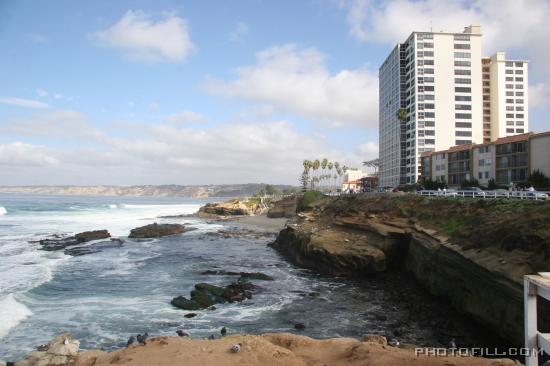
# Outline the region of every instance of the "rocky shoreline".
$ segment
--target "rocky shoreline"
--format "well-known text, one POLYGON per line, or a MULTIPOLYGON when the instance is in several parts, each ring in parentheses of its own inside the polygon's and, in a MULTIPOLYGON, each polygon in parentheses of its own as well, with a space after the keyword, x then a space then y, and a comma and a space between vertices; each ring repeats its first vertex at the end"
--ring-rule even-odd
MULTIPOLYGON (((279 251, 296 264, 327 274, 360 277, 386 271, 395 267, 407 270, 432 294, 450 302, 452 306, 515 345, 523 344, 523 275, 549 269, 550 265, 549 255, 550 237, 543 221, 548 214, 548 205, 512 207, 497 207, 499 203, 474 202, 460 203, 444 200, 435 201, 415 196, 399 197, 387 195, 365 196, 326 199, 311 210, 299 214, 297 220, 286 227, 271 246, 279 251), (502 230, 500 234, 480 236, 484 224, 489 225, 484 231, 502 230), (525 225, 524 210, 529 210, 529 226, 525 225), (453 234, 449 235, 448 223, 453 223, 453 234), (492 217, 489 209, 502 210, 492 213, 498 217, 492 217), (462 223, 456 225, 457 216, 461 216, 462 223), (501 219, 503 228, 494 227, 501 219), (520 238, 523 243, 508 242, 520 238), (502 236, 503 229, 512 237, 502 236), (436 215, 447 215, 446 221, 436 215)), ((550 325, 549 311, 543 311, 539 322, 542 327, 550 325)))

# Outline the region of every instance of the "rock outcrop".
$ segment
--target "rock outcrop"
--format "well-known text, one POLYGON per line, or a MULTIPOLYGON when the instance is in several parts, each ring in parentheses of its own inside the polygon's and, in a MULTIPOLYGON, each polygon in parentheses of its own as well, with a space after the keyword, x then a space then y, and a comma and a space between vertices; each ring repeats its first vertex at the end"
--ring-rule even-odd
POLYGON ((17 366, 57 366, 73 364, 78 354, 80 343, 78 340, 73 339, 70 334, 65 334, 55 338, 45 347, 40 350, 34 351, 28 354, 26 358, 14 364, 17 366))
POLYGON ((260 214, 265 211, 266 207, 259 198, 253 198, 246 200, 232 199, 225 202, 213 203, 208 203, 200 208, 197 214, 199 217, 206 218, 214 218, 232 216, 243 216, 260 214))
POLYGON ((184 225, 178 224, 160 224, 154 223, 152 224, 132 229, 128 237, 131 238, 155 238, 173 235, 181 234, 187 231, 184 225))
POLYGON ((280 200, 272 202, 270 207, 267 213, 267 217, 272 218, 291 218, 295 216, 298 202, 298 198, 297 194, 292 196, 285 197, 280 200))
POLYGON ((243 280, 240 280, 225 287, 216 286, 206 283, 200 283, 195 285, 195 289, 191 291, 190 300, 183 296, 179 296, 172 299, 171 304, 176 307, 186 310, 199 310, 208 308, 216 304, 231 302, 239 302, 252 297, 252 290, 257 287, 253 284, 243 280))
MULTIPOLYGON (((547 218, 549 206, 541 206, 534 202, 521 203, 535 206, 507 207, 508 203, 483 203, 452 200, 430 200, 415 196, 375 196, 339 198, 302 214, 295 223, 288 225, 271 245, 299 265, 329 274, 353 276, 362 276, 384 271, 393 266, 408 269, 428 291, 449 301, 457 310, 468 315, 515 345, 523 344, 523 275, 550 268, 550 232, 547 218), (479 225, 487 225, 485 231, 496 231, 501 220, 506 220, 506 227, 499 230, 513 233, 513 237, 523 239, 512 243, 502 240, 502 233, 485 237, 479 225), (532 226, 525 225, 522 216, 528 216, 532 226), (484 241, 480 242, 469 232, 474 231, 484 241), (489 211, 487 205, 492 205, 496 213, 489 211)), ((546 304, 540 304, 548 308, 540 313, 539 323, 542 329, 550 326, 550 310, 546 304)))
POLYGON ((110 238, 110 233, 106 230, 97 230, 95 231, 89 231, 78 233, 73 236, 57 236, 53 238, 40 240, 39 242, 42 247, 41 250, 51 251, 60 250, 70 246, 74 246, 91 241, 105 239, 110 238))
POLYGON ((270 276, 260 272, 238 272, 218 270, 208 270, 201 273, 201 274, 205 275, 209 275, 232 276, 240 276, 240 278, 246 280, 246 279, 255 280, 273 281, 275 279, 270 276))
POLYGON ((81 353, 73 366, 108 366, 115 365, 138 366, 168 366, 185 364, 187 366, 239 366, 244 365, 257 366, 320 366, 324 365, 339 366, 382 366, 405 365, 428 366, 508 366, 517 365, 512 360, 502 359, 489 359, 468 356, 464 357, 415 355, 414 350, 383 345, 376 339, 363 342, 349 338, 338 338, 319 340, 287 333, 272 333, 260 335, 229 335, 215 340, 193 339, 186 337, 158 337, 150 339, 146 345, 133 345, 127 348, 107 353, 95 350, 81 353), (237 344, 239 352, 231 351, 237 344))

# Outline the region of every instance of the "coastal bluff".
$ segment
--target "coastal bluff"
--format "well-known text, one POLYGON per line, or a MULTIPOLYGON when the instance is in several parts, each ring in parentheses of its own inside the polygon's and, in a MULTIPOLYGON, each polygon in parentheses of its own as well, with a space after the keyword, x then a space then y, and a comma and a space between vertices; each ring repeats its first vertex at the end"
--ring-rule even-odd
MULTIPOLYGON (((230 335, 213 340, 169 337, 163 336, 150 339, 144 344, 134 344, 122 349, 109 352, 98 350, 83 351, 77 354, 64 352, 62 356, 54 355, 48 350, 39 353, 35 352, 24 360, 14 364, 18 366, 49 366, 53 365, 90 366, 109 366, 113 365, 146 366, 154 365, 161 366, 183 365, 190 366, 235 366, 239 365, 284 366, 320 366, 324 365, 341 366, 386 366, 414 364, 420 366, 507 366, 516 364, 510 359, 488 359, 477 357, 442 356, 434 357, 423 355, 416 355, 414 350, 389 346, 375 337, 365 337, 364 342, 349 338, 338 338, 319 340, 287 333, 269 333, 261 335, 230 335)), ((50 343, 50 349, 59 349, 64 347, 62 343, 50 343)))
MULTIPOLYGON (((322 273, 341 276, 360 277, 394 269, 407 269, 430 294, 446 299, 455 308, 515 345, 523 344, 523 275, 550 269, 550 204, 542 202, 432 199, 413 195, 376 194, 323 199, 311 208, 298 214, 297 219, 282 230, 271 246, 299 265, 322 273)), ((540 313, 539 322, 543 328, 550 326, 550 310, 547 305, 540 313)))

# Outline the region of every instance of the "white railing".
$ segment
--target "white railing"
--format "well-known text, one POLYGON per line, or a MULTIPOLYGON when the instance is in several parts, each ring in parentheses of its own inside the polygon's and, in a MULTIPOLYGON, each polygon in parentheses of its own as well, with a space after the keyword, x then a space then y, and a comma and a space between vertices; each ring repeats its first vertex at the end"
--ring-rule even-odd
POLYGON ((550 301, 550 272, 544 272, 537 275, 528 275, 524 276, 524 318, 525 340, 525 349, 530 351, 525 360, 525 366, 538 366, 538 354, 535 350, 542 349, 545 353, 550 354, 550 333, 543 333, 539 332, 537 324, 537 300, 538 296, 542 297, 550 301))
POLYGON ((539 200, 546 200, 550 197, 550 193, 537 191, 538 192, 520 191, 507 192, 497 191, 457 191, 453 190, 445 191, 427 190, 417 191, 417 194, 425 196, 450 197, 491 199, 504 198, 516 199, 539 200))

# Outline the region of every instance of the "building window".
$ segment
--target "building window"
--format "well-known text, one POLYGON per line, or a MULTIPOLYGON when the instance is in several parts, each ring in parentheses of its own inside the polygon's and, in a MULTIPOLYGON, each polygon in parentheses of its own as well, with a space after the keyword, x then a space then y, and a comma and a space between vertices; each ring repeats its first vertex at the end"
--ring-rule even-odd
POLYGON ((515 87, 517 89, 523 89, 523 85, 521 84, 516 84, 515 87))
POLYGON ((471 93, 471 88, 467 87, 455 87, 455 92, 460 93, 471 93))
POLYGON ((424 48, 433 48, 433 43, 424 42, 426 43, 423 44, 424 48))
POLYGON ((455 104, 455 109, 458 110, 470 110, 472 109, 471 105, 467 105, 457 104, 456 106, 455 104))
POLYGON ((471 58, 471 54, 467 52, 454 52, 454 58, 464 58, 469 59, 471 58))
POLYGON ((455 69, 455 75, 471 75, 471 71, 466 69, 455 69))
POLYGON ((524 92, 520 91, 516 91, 516 96, 524 96, 524 92))
POLYGON ((455 136, 466 137, 470 137, 472 136, 472 132, 470 131, 455 131, 455 136))
POLYGON ((455 95, 455 101, 460 102, 471 102, 472 100, 472 96, 470 95, 455 95))
POLYGON ((454 40, 469 41, 470 41, 470 35, 464 34, 454 34, 454 40))
POLYGON ((515 73, 516 74, 522 75, 523 74, 523 70, 516 70, 515 73))
POLYGON ((470 113, 455 113, 455 118, 460 119, 470 119, 472 118, 472 114, 470 113))
POLYGON ((514 73, 512 69, 508 69, 504 71, 506 72, 504 73, 509 74, 513 74, 514 73))
POLYGON ((514 96, 514 92, 512 91, 506 91, 506 96, 514 96))
POLYGON ((507 128, 506 131, 508 133, 514 133, 514 129, 512 128, 507 128))
POLYGON ((519 68, 523 67, 523 63, 521 62, 515 62, 515 67, 521 67, 519 68))
POLYGON ((483 178, 483 173, 481 172, 478 173, 478 178, 481 179, 483 178))
POLYGON ((455 78, 454 80, 456 84, 471 84, 471 79, 465 78, 455 78))
POLYGON ((516 129, 516 133, 524 133, 524 129, 516 129))
POLYGON ((514 77, 507 77, 506 76, 505 81, 509 82, 513 82, 514 81, 514 77))
POLYGON ((510 61, 506 61, 505 64, 506 67, 513 67, 513 62, 510 61))
POLYGON ((516 99, 516 103, 519 104, 523 104, 524 102, 524 100, 522 99, 516 99))
POLYGON ((514 88, 513 84, 506 84, 506 89, 513 89, 514 88))
POLYGON ((455 145, 457 145, 470 144, 471 142, 471 140, 455 140, 455 145))
POLYGON ((471 65, 471 61, 457 60, 454 61, 454 66, 459 67, 470 67, 471 65))
POLYGON ((470 44, 454 44, 454 49, 470 50, 470 44))
POLYGON ((515 80, 517 82, 523 82, 523 77, 516 77, 515 80))

